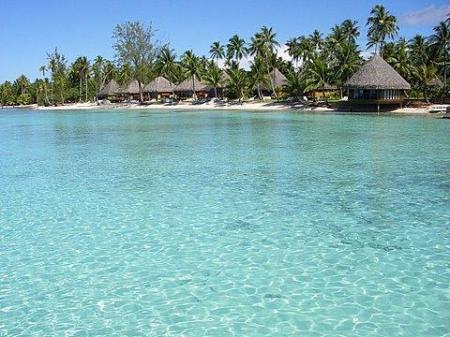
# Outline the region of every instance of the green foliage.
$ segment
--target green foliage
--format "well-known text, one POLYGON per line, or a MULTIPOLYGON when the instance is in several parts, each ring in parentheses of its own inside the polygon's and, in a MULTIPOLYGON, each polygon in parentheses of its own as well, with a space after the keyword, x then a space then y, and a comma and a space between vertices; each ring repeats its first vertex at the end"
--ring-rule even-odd
POLYGON ((215 60, 220 60, 224 58, 226 56, 225 51, 225 47, 222 45, 221 45, 220 41, 216 41, 215 43, 214 41, 210 48, 210 54, 212 59, 215 60))
POLYGON ((245 40, 241 38, 236 34, 230 38, 228 43, 227 46, 227 51, 226 56, 229 64, 229 62, 234 59, 239 65, 240 60, 244 57, 247 56, 248 53, 246 45, 245 40))
POLYGON ((218 95, 217 92, 217 88, 221 85, 222 79, 222 70, 213 62, 211 62, 207 64, 203 77, 203 80, 208 84, 214 88, 215 93, 215 97, 219 96, 218 95))
POLYGON ((47 68, 50 69, 52 80, 52 92, 51 99, 54 104, 64 104, 66 97, 66 92, 68 85, 68 78, 66 72, 66 65, 67 63, 65 57, 55 48, 54 53, 48 53, 47 56, 48 64, 47 68))
POLYGON ((139 82, 140 96, 140 100, 143 101, 142 85, 152 77, 152 67, 154 62, 161 50, 161 46, 159 42, 154 40, 154 30, 150 24, 147 28, 139 22, 125 22, 127 23, 117 25, 113 33, 113 36, 116 41, 113 47, 116 52, 116 57, 120 65, 128 65, 131 70, 131 76, 139 82))
POLYGON ((307 86, 306 87, 306 91, 321 89, 327 84, 330 83, 331 78, 332 74, 331 70, 325 59, 319 57, 315 57, 309 61, 306 67, 307 80, 306 81, 307 86))
POLYGON ((303 96, 303 94, 305 90, 307 84, 305 80, 302 76, 301 72, 295 71, 290 71, 286 76, 287 80, 287 84, 284 89, 286 93, 290 96, 299 97, 303 96))
POLYGON ((162 49, 156 60, 155 66, 155 70, 157 75, 162 76, 174 83, 181 83, 177 81, 176 74, 177 68, 176 59, 176 55, 172 49, 171 50, 167 44, 162 49))
POLYGON ((389 11, 385 9, 384 5, 376 5, 371 11, 371 15, 367 21, 368 31, 367 35, 368 41, 367 45, 370 49, 370 47, 375 46, 377 52, 378 46, 382 48, 385 42, 386 38, 393 39, 398 32, 399 28, 397 25, 397 20, 395 16, 391 15, 389 11))
POLYGON ((17 95, 16 104, 19 105, 27 105, 32 103, 31 95, 28 93, 23 93, 18 96, 17 95))
MULTIPOLYGON (((279 42, 276 39, 276 33, 270 28, 263 26, 258 33, 257 33, 252 37, 249 49, 250 55, 256 56, 255 57, 256 62, 265 63, 265 70, 267 74, 266 80, 270 83, 270 87, 275 95, 276 95, 275 87, 270 73, 273 69, 275 64, 276 58, 276 48, 280 46, 279 42)), ((260 81, 264 80, 260 75, 258 79, 260 81)), ((258 85, 258 93, 260 97, 261 95, 258 85)))
MULTIPOLYGON (((7 105, 36 103, 40 105, 61 104, 66 102, 87 101, 94 99, 98 91, 114 78, 120 85, 126 85, 135 78, 142 86, 157 76, 163 76, 177 85, 189 77, 194 77, 216 88, 224 84, 224 71, 218 67, 219 61, 225 58, 227 97, 243 99, 247 95, 257 95, 262 98, 263 90, 270 90, 276 95, 271 72, 276 68, 287 77, 287 84, 283 89, 286 95, 301 96, 305 90, 315 89, 320 90, 326 84, 341 86, 358 70, 363 61, 357 39, 360 35, 358 22, 347 19, 332 28, 327 36, 316 30, 310 34, 291 38, 285 44, 287 52, 293 61, 287 61, 278 56, 280 45, 273 29, 265 26, 252 36, 249 43, 235 33, 224 46, 219 40, 210 45, 209 58, 196 56, 193 51, 187 51, 179 59, 168 44, 162 45, 155 39, 153 26, 145 26, 138 22, 128 22, 116 26, 113 33, 115 40, 113 47, 116 53, 116 63, 99 56, 92 60, 80 55, 71 65, 57 49, 47 55, 47 63, 38 68, 42 78, 31 83, 23 74, 11 83, 7 81, 0 85, 0 104, 7 105), (251 55, 249 72, 240 68, 241 61, 251 55)), ((449 81, 448 70, 450 55, 450 18, 438 23, 429 39, 418 34, 408 41, 401 39, 391 42, 398 33, 397 20, 384 6, 378 5, 373 8, 367 21, 368 31, 368 45, 381 53, 385 60, 399 72, 412 86, 411 95, 428 99, 448 95, 449 81)))
POLYGON ((229 91, 230 96, 233 97, 233 96, 239 99, 239 102, 245 98, 246 90, 248 87, 248 77, 246 73, 243 69, 237 67, 233 67, 227 70, 229 78, 227 82, 227 87, 229 91))

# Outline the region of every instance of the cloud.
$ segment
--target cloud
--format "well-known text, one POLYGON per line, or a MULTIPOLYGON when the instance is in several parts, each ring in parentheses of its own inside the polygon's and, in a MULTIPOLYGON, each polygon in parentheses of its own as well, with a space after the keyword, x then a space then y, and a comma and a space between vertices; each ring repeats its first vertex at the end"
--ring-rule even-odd
MULTIPOLYGON (((277 56, 281 57, 283 60, 287 61, 291 61, 292 59, 289 55, 287 49, 289 48, 285 45, 282 45, 276 49, 277 56)), ((249 70, 251 66, 251 64, 254 58, 253 56, 248 55, 240 60, 240 67, 244 69, 249 70)), ((218 64, 221 68, 225 67, 225 60, 220 60, 218 64)))
POLYGON ((288 46, 286 45, 281 45, 281 46, 277 48, 277 55, 283 59, 283 60, 287 61, 291 61, 292 59, 288 52, 288 46))
POLYGON ((450 12, 450 5, 442 5, 440 6, 432 5, 430 6, 419 10, 406 13, 400 17, 400 22, 404 24, 413 26, 420 25, 433 25, 438 23, 447 17, 450 12))
POLYGON ((360 53, 361 57, 365 60, 367 60, 373 56, 374 54, 374 50, 368 50, 366 51, 361 51, 360 53))

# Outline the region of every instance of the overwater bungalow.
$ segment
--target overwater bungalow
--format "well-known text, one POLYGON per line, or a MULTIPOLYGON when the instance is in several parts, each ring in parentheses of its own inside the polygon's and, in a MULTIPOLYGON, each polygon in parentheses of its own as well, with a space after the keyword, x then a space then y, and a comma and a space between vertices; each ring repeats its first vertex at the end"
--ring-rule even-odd
POLYGON ((98 92, 97 97, 99 99, 108 99, 112 101, 116 101, 120 99, 121 91, 120 92, 120 87, 117 82, 113 79, 108 83, 98 92))
POLYGON ((348 98, 349 104, 360 105, 376 105, 379 111, 380 105, 399 105, 401 106, 406 95, 405 91, 411 88, 410 84, 392 67, 379 55, 374 55, 345 83, 344 87, 348 92, 348 98))
POLYGON ((194 95, 198 98, 204 98, 208 97, 210 93, 211 87, 201 81, 195 76, 187 79, 182 82, 176 86, 175 85, 174 91, 177 96, 181 98, 192 98, 194 95), (193 92, 195 88, 195 93, 193 92))
POLYGON ((149 98, 156 98, 156 99, 168 97, 172 96, 174 92, 175 85, 171 82, 165 78, 161 76, 159 76, 144 87, 144 93, 148 94, 149 98))

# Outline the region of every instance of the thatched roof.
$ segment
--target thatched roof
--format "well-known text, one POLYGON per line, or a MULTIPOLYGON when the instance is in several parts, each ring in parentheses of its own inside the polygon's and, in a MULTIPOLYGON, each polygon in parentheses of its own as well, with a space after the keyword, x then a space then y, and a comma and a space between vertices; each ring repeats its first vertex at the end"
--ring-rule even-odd
POLYGON ((120 88, 117 82, 113 79, 108 83, 98 92, 97 96, 101 97, 105 97, 112 96, 116 95, 120 93, 120 88))
POLYGON ((327 81, 323 87, 319 86, 315 87, 308 91, 310 92, 315 91, 324 91, 322 90, 329 91, 333 91, 338 90, 338 87, 330 84, 327 81))
POLYGON ((410 84, 392 67, 379 55, 374 55, 345 83, 344 87, 348 88, 369 89, 383 89, 406 90, 411 88, 410 84))
MULTIPOLYGON (((192 77, 190 77, 182 82, 174 88, 175 93, 176 92, 191 91, 193 90, 192 77)), ((210 87, 206 84, 202 82, 196 77, 194 77, 195 81, 195 90, 198 91, 209 91, 210 87)))
POLYGON ((329 83, 325 83, 324 87, 321 89, 330 90, 338 90, 338 87, 330 84, 329 83))
POLYGON ((144 92, 159 93, 165 93, 170 92, 174 89, 175 85, 165 78, 161 76, 159 76, 144 87, 144 92))
POLYGON ((427 82, 426 85, 430 87, 443 87, 444 84, 443 83, 438 77, 435 77, 435 78, 427 82))
POLYGON ((274 87, 278 88, 288 84, 287 78, 276 68, 271 72, 271 76, 273 83, 274 87))
POLYGON ((122 89, 122 93, 129 94, 139 94, 139 84, 137 80, 132 80, 127 86, 122 89))

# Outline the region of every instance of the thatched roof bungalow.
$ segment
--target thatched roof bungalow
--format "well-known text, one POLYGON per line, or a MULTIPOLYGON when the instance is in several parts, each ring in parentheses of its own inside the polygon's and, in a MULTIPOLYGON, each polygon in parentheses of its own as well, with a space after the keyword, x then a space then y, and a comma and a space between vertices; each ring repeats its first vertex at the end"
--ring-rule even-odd
POLYGON ((123 88, 122 91, 123 94, 131 95, 135 95, 139 94, 139 82, 136 80, 132 80, 132 81, 128 83, 128 85, 123 88))
POLYGON ((194 96, 194 88, 195 90, 195 96, 207 97, 211 89, 211 87, 201 81, 195 76, 187 79, 182 82, 176 86, 173 91, 178 95, 182 97, 189 97, 194 96))
POLYGON ((426 85, 429 87, 437 87, 441 88, 445 85, 444 84, 438 77, 435 77, 435 78, 427 82, 426 85))
POLYGON ((284 74, 282 74, 276 67, 270 74, 270 78, 272 82, 269 82, 265 84, 260 83, 260 89, 266 92, 271 92, 272 90, 271 85, 272 83, 275 89, 279 89, 283 87, 288 84, 288 81, 284 74))
POLYGON ((108 83, 98 92, 97 97, 100 99, 117 96, 121 94, 120 88, 117 82, 113 79, 108 83))
POLYGON ((175 85, 171 82, 165 78, 161 76, 159 76, 144 87, 143 92, 148 93, 152 96, 168 96, 172 95, 175 85))
POLYGON ((322 87, 317 87, 305 92, 305 95, 310 98, 316 99, 321 98, 328 98, 332 96, 338 92, 339 88, 336 86, 332 85, 328 83, 324 83, 326 84, 322 87))
POLYGON ((349 102, 354 102, 360 104, 391 104, 401 104, 405 96, 405 90, 409 90, 411 87, 409 83, 392 67, 379 55, 374 55, 345 83, 344 87, 348 92, 349 102))
POLYGON ((275 88, 281 88, 289 83, 288 82, 288 81, 284 74, 282 74, 276 67, 270 74, 275 88))

